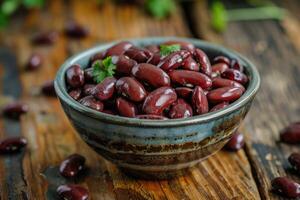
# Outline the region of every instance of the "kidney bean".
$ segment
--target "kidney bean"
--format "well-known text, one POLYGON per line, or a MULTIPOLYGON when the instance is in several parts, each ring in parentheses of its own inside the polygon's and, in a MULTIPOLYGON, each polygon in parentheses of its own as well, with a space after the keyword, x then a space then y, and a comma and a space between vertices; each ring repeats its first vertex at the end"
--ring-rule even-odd
POLYGON ((148 95, 145 100, 142 107, 143 112, 147 114, 161 115, 163 111, 167 108, 178 99, 176 93, 173 88, 167 87, 162 87, 153 91, 149 94, 148 95))
POLYGON ((66 185, 60 185, 57 189, 56 191, 58 195, 61 199, 68 200, 87 200, 89 196, 88 191, 84 188, 78 185, 70 184, 66 185))
POLYGON ((124 42, 120 42, 114 45, 108 49, 107 50, 105 54, 106 57, 109 56, 117 55, 116 56, 123 54, 125 51, 133 46, 133 44, 127 41, 122 41, 124 42))
POLYGON ((232 80, 221 78, 216 77, 218 78, 213 78, 212 81, 212 87, 215 88, 219 88, 226 87, 230 86, 235 87, 242 89, 243 93, 245 90, 244 86, 237 82, 232 80))
POLYGON ((132 75, 138 79, 139 80, 147 83, 156 88, 164 86, 169 86, 170 84, 170 79, 167 73, 165 72, 161 69, 156 67, 156 66, 146 63, 141 63, 132 68, 132 75))
POLYGON ((177 101, 173 104, 172 105, 169 112, 169 116, 171 119, 180 118, 185 118, 193 116, 193 112, 191 106, 187 103, 186 103, 184 99, 177 99, 177 101))
POLYGON ((227 64, 223 63, 216 63, 218 64, 214 64, 212 67, 212 72, 215 73, 220 74, 227 70, 229 68, 227 64))
POLYGON ((119 94, 121 94, 126 97, 135 102, 138 102, 143 101, 147 94, 145 89, 142 84, 141 85, 138 81, 133 78, 129 77, 121 77, 116 83, 116 88, 119 94))
POLYGON ((56 95, 55 89, 54 86, 54 81, 52 80, 50 81, 48 81, 43 84, 41 88, 41 91, 44 95, 49 96, 55 97, 56 95))
POLYGON ((82 25, 81 25, 74 21, 70 21, 66 24, 65 29, 65 34, 69 37, 77 39, 80 39, 85 37, 88 36, 89 32, 88 28, 82 25))
POLYGON ((83 95, 86 96, 93 95, 94 93, 94 89, 96 85, 92 84, 85 84, 82 91, 83 91, 83 95))
POLYGON ((95 86, 92 92, 93 95, 96 99, 101 100, 105 100, 109 99, 113 96, 115 91, 116 79, 113 77, 107 77, 100 83, 95 86))
POLYGON ((285 197, 290 198, 295 198, 300 197, 300 184, 297 184, 299 183, 293 181, 286 177, 278 177, 274 179, 273 179, 271 183, 273 192, 277 193, 285 197))
POLYGON ((10 118, 15 119, 19 119, 21 115, 27 113, 29 109, 28 105, 20 102, 12 102, 14 103, 10 103, 6 105, 3 109, 3 115, 10 118))
POLYGON ((14 153, 19 151, 24 147, 27 145, 27 140, 25 138, 21 137, 9 137, 11 138, 7 138, 0 141, 0 154, 9 154, 14 153))
POLYGON ((212 90, 208 92, 207 97, 210 103, 217 104, 225 101, 230 102, 232 102, 236 100, 242 96, 243 92, 243 90, 239 88, 234 87, 230 86, 232 87, 224 87, 212 90))
POLYGON ((280 132, 280 137, 281 141, 285 142, 286 143, 295 144, 300 143, 300 122, 296 122, 291 124, 285 128, 280 132))
POLYGON ((203 88, 203 89, 207 89, 211 87, 212 86, 212 82, 210 78, 204 74, 198 72, 186 70, 174 70, 169 73, 169 75, 173 83, 179 84, 184 86, 188 86, 190 85, 195 86, 199 86, 203 88))
POLYGON ((111 110, 106 109, 101 112, 104 113, 112 115, 117 115, 115 114, 117 113, 112 110, 111 110))
POLYGON ((34 35, 31 41, 32 41, 33 44, 38 45, 50 45, 54 43, 57 39, 58 37, 58 33, 55 31, 48 31, 46 32, 40 32, 34 35))
POLYGON ((243 148, 245 141, 244 143, 244 138, 243 134, 240 134, 240 133, 236 131, 232 136, 228 143, 226 144, 224 148, 227 150, 232 151, 236 151, 242 148, 243 148))
POLYGON ((146 49, 153 53, 159 52, 160 50, 158 45, 149 45, 145 46, 145 48, 146 49))
POLYGON ((186 99, 190 98, 192 94, 193 90, 193 89, 186 87, 178 87, 176 88, 175 89, 175 90, 178 96, 183 98, 186 99))
POLYGON ((98 111, 102 111, 104 106, 102 102, 98 100, 97 100, 92 96, 87 96, 83 98, 78 102, 85 106, 98 111))
POLYGON ((196 61, 200 64, 200 72, 201 72, 209 76, 210 77, 212 73, 211 65, 208 57, 203 51, 199 49, 195 49, 194 53, 194 57, 196 61))
POLYGON ((155 65, 155 66, 159 64, 162 59, 161 54, 160 56, 160 52, 155 52, 157 53, 153 53, 153 54, 149 59, 147 62, 148 63, 155 65))
POLYGON ((189 51, 184 50, 180 50, 172 53, 167 56, 160 61, 157 66, 162 69, 162 70, 167 71, 173 70, 181 66, 184 60, 191 55, 189 51))
POLYGON ((172 40, 168 41, 167 41, 161 44, 168 45, 172 45, 176 44, 180 45, 181 49, 184 50, 190 51, 192 53, 194 51, 195 47, 192 43, 187 42, 183 41, 179 41, 172 40))
POLYGON ((152 55, 152 53, 150 51, 133 46, 132 47, 126 50, 124 54, 126 56, 127 56, 132 59, 138 62, 139 63, 145 63, 152 55))
POLYGON ((221 63, 223 63, 229 66, 231 65, 230 59, 224 56, 218 56, 214 58, 213 61, 214 64, 221 63))
POLYGON ((196 86, 192 94, 192 105, 196 114, 200 115, 201 114, 207 113, 209 109, 209 107, 206 95, 204 93, 203 89, 201 87, 197 86, 196 86))
POLYGON ((293 153, 289 156, 288 160, 289 162, 296 172, 300 174, 300 153, 293 153))
POLYGON ((136 106, 132 103, 128 101, 121 97, 120 97, 118 98, 117 98, 116 102, 116 106, 118 110, 120 115, 126 117, 135 117, 136 113, 137 115, 137 110, 136 106))
POLYGON ((234 69, 229 69, 225 70, 222 74, 221 72, 221 77, 224 78, 228 79, 241 83, 243 85, 245 85, 248 81, 248 77, 246 75, 239 71, 234 69))
POLYGON ((32 71, 38 69, 42 64, 43 60, 41 55, 37 53, 33 53, 29 58, 26 66, 26 70, 32 71))
POLYGON ((160 115, 150 115, 152 114, 148 115, 147 114, 145 115, 136 115, 136 117, 134 118, 142 119, 157 120, 164 120, 169 119, 165 117, 160 115))
POLYGON ((75 100, 76 100, 76 101, 80 99, 82 91, 81 88, 76 88, 78 89, 72 89, 71 92, 70 90, 68 94, 75 100))
POLYGON ((89 83, 93 83, 94 82, 93 73, 93 68, 88 68, 84 70, 84 81, 89 83))
POLYGON ((87 65, 91 67, 94 62, 98 60, 103 60, 105 57, 106 51, 101 52, 97 53, 90 57, 89 64, 87 65))
POLYGON ((136 61, 127 57, 123 55, 119 55, 121 56, 112 56, 112 61, 116 66, 116 70, 117 74, 128 76, 131 75, 131 71, 132 69, 137 63, 136 61))
POLYGON ((186 58, 182 64, 183 69, 194 71, 198 71, 200 70, 199 65, 192 57, 187 57, 189 58, 186 58))
POLYGON ((61 162, 59 169, 60 174, 65 177, 69 178, 77 176, 84 168, 85 162, 85 158, 82 156, 78 154, 73 154, 69 156, 68 156, 65 160, 61 162))
POLYGON ((67 69, 66 74, 66 80, 69 85, 73 88, 78 88, 82 86, 83 86, 84 82, 84 73, 80 66, 81 65, 75 64, 73 65, 67 69))
POLYGON ((219 110, 220 110, 228 106, 230 104, 227 102, 224 102, 220 103, 211 108, 209 112, 213 112, 219 110))
POLYGON ((231 61, 230 67, 233 69, 235 69, 241 72, 245 71, 244 70, 244 67, 238 60, 234 59, 231 61))

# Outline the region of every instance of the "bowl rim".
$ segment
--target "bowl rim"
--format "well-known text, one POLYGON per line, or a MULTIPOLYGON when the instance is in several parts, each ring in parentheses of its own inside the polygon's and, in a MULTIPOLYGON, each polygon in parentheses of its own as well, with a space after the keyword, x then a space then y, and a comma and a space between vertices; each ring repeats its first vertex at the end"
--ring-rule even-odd
POLYGON ((64 102, 69 106, 81 113, 93 118, 106 122, 122 125, 140 126, 147 127, 171 127, 195 124, 201 123, 220 118, 233 112, 240 108, 253 99, 259 89, 261 81, 260 76, 257 69, 253 63, 239 53, 216 44, 197 39, 180 37, 145 37, 141 38, 129 38, 111 41, 112 42, 103 43, 74 55, 66 60, 60 67, 56 75, 54 83, 56 93, 60 100, 64 102), (217 111, 187 118, 162 120, 154 120, 130 118, 112 115, 96 111, 90 108, 84 106, 72 98, 67 92, 65 84, 65 72, 70 65, 77 63, 77 61, 87 56, 89 56, 106 49, 112 45, 121 41, 129 41, 136 44, 149 43, 161 43, 169 40, 175 40, 189 42, 196 46, 202 46, 228 54, 232 57, 236 57, 246 65, 247 70, 251 77, 251 80, 244 94, 237 100, 225 108, 217 111))

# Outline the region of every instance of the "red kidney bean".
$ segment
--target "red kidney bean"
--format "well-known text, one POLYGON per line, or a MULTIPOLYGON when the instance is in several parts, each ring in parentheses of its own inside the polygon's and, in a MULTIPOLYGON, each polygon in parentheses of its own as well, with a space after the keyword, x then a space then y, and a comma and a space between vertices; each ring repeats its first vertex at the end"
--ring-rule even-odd
POLYGON ((231 65, 230 59, 224 56, 218 56, 214 58, 213 61, 214 64, 220 63, 224 63, 229 66, 231 65))
POLYGON ((183 98, 186 99, 190 98, 192 94, 193 90, 193 89, 186 87, 178 87, 176 88, 175 89, 175 90, 178 96, 183 98))
POLYGON ((245 71, 244 70, 244 67, 238 60, 234 59, 231 61, 230 67, 233 69, 235 69, 241 72, 245 71))
POLYGON ((300 122, 296 122, 291 124, 285 128, 280 132, 280 137, 281 141, 285 142, 286 143, 295 144, 300 143, 300 122))
POLYGON ((86 96, 93 95, 94 93, 94 89, 96 85, 92 84, 85 84, 82 91, 83 91, 83 95, 86 96))
POLYGON ((75 100, 77 101, 78 100, 81 98, 81 94, 82 92, 81 88, 76 88, 78 89, 74 89, 70 91, 69 92, 68 94, 75 100))
POLYGON ((131 75, 131 71, 132 69, 137 63, 136 61, 127 57, 123 55, 119 55, 121 56, 112 56, 112 61, 116 66, 116 70, 117 74, 128 76, 131 75))
POLYGON ((27 145, 27 140, 25 138, 21 137, 9 137, 11 138, 7 138, 0 141, 0 154, 7 154, 14 153, 19 151, 24 147, 27 145))
POLYGON ((30 70, 30 71, 38 69, 40 67, 41 67, 43 60, 41 55, 37 53, 33 53, 29 58, 26 66, 26 70, 30 70))
POLYGON ((131 77, 121 77, 116 83, 116 88, 119 94, 121 94, 126 97, 135 102, 138 102, 143 101, 147 94, 145 89, 142 84, 138 82, 138 81, 131 77))
POLYGON ((138 62, 139 63, 145 63, 152 55, 152 53, 150 51, 133 46, 132 47, 126 50, 124 54, 126 56, 127 56, 132 59, 138 62))
POLYGON ((162 59, 161 54, 160 56, 160 52, 155 52, 157 53, 153 53, 153 54, 149 59, 147 62, 148 63, 155 65, 155 66, 159 64, 162 59))
POLYGON ((115 112, 111 110, 106 109, 101 112, 104 113, 112 115, 116 115, 116 112, 115 112))
POLYGON ((133 46, 133 44, 127 41, 122 41, 124 42, 120 42, 114 45, 108 49, 107 50, 105 54, 105 57, 109 56, 118 55, 116 56, 123 54, 125 51, 133 46))
POLYGON ((161 44, 168 45, 172 45, 176 44, 180 45, 181 49, 183 50, 187 50, 191 52, 192 53, 194 51, 195 47, 192 43, 187 42, 183 41, 179 41, 172 40, 168 41, 167 41, 161 44))
POLYGON ((82 156, 78 154, 73 154, 69 156, 65 159, 65 160, 61 162, 59 169, 60 174, 65 177, 69 178, 77 176, 84 168, 85 163, 86 159, 82 156))
POLYGON ((149 94, 148 95, 145 100, 142 107, 143 112, 147 114, 161 115, 163 111, 167 108, 178 99, 176 93, 173 88, 167 87, 162 87, 153 91, 149 94))
POLYGON ((235 87, 242 89, 243 93, 245 90, 244 86, 237 82, 232 80, 221 78, 216 77, 218 78, 213 78, 212 81, 212 87, 215 88, 219 88, 226 87, 230 86, 235 87))
POLYGON ((136 106, 132 103, 128 101, 121 97, 117 98, 116 102, 116 106, 120 115, 126 117, 135 117, 136 113, 137 115, 137 110, 136 106))
POLYGON ((273 179, 271 183, 273 192, 277 193, 285 197, 290 198, 295 198, 300 197, 300 184, 297 184, 299 183, 293 181, 286 177, 278 177, 274 179, 273 179))
POLYGON ((300 174, 300 153, 293 153, 289 156, 288 160, 289 162, 296 172, 300 174))
POLYGON ((164 58, 159 62, 157 66, 162 69, 162 70, 167 71, 173 70, 181 66, 184 60, 191 55, 189 51, 184 50, 180 50, 172 53, 164 58))
POLYGON ((81 25, 74 21, 70 21, 66 24, 65 29, 65 34, 69 37, 77 39, 80 39, 85 37, 88 36, 89 32, 88 28, 82 25, 81 25))
POLYGON ((244 91, 240 88, 234 87, 230 86, 232 87, 224 87, 212 90, 208 92, 207 97, 210 103, 217 104, 225 101, 230 102, 232 102, 236 100, 242 96, 243 92, 244 91))
POLYGON ((141 63, 132 68, 132 75, 136 77, 139 80, 147 83, 156 88, 164 86, 169 86, 170 84, 170 79, 167 73, 165 72, 161 69, 151 64, 145 63, 141 63))
POLYGON ((34 35, 32 39, 32 43, 36 45, 50 45, 54 43, 57 39, 58 37, 58 33, 55 31, 49 31, 45 32, 40 32, 34 35))
POLYGON ((84 73, 80 66, 81 65, 75 64, 73 65, 67 69, 66 74, 66 80, 69 85, 73 88, 78 88, 82 86, 83 86, 84 82, 84 73))
POLYGON ((207 89, 211 87, 212 86, 212 82, 210 78, 204 74, 198 72, 186 70, 174 70, 169 73, 169 75, 173 83, 179 84, 184 86, 188 86, 190 85, 195 86, 199 86, 203 88, 203 89, 207 89))
POLYGON ((196 114, 200 115, 201 114, 207 113, 209 109, 209 107, 206 95, 204 93, 203 89, 201 87, 197 86, 196 86, 192 94, 192 105, 196 114))
POLYGON ((159 52, 160 50, 158 45, 149 45, 145 46, 145 48, 146 49, 153 53, 159 52))
POLYGON ((14 103, 10 103, 6 105, 3 109, 3 115, 10 118, 15 119, 19 119, 21 115, 27 113, 29 109, 28 105, 20 102, 12 102, 14 103))
POLYGON ((91 67, 94 62, 98 60, 103 60, 105 57, 106 51, 102 52, 97 53, 90 57, 89 64, 87 65, 91 67))
POLYGON ((220 103, 216 105, 212 108, 211 108, 209 112, 211 112, 215 111, 220 110, 228 106, 230 104, 227 102, 224 102, 220 103))
POLYGON ((94 82, 93 75, 93 68, 88 68, 84 70, 84 81, 87 82, 91 83, 94 82))
POLYGON ((51 96, 55 97, 56 95, 55 89, 54 86, 54 81, 52 80, 50 81, 48 81, 43 84, 41 88, 41 92, 45 95, 47 96, 51 96))
POLYGON ((192 57, 187 57, 189 58, 186 58, 182 64, 183 69, 194 71, 198 71, 200 70, 199 65, 192 57))
POLYGON ((229 68, 227 64, 223 63, 216 63, 218 64, 214 64, 212 67, 212 72, 215 73, 220 74, 227 70, 229 68))
POLYGON ((102 102, 98 100, 97 100, 92 96, 87 96, 83 98, 78 102, 85 106, 98 111, 102 111, 104 106, 102 102))
POLYGON ((105 100, 109 99, 113 96, 115 91, 116 79, 113 77, 107 77, 100 83, 96 85, 92 93, 95 98, 99 100, 105 100))
POLYGON ((171 119, 180 118, 185 118, 193 116, 193 112, 191 106, 183 99, 177 99, 177 100, 171 107, 169 112, 169 116, 171 119))
POLYGON ((232 136, 228 143, 226 144, 224 148, 227 150, 232 151, 236 151, 242 148, 243 148, 245 141, 244 143, 244 138, 243 134, 238 133, 240 132, 235 132, 232 136))
POLYGON ((201 72, 209 76, 211 76, 212 72, 211 66, 208 56, 203 51, 199 49, 195 49, 194 53, 194 57, 196 61, 200 64, 200 72, 201 72))
POLYGON ((157 120, 164 120, 169 119, 165 117, 160 115, 150 115, 152 114, 148 115, 147 114, 145 115, 136 115, 136 117, 134 118, 142 119, 157 120))
POLYGON ((61 199, 68 200, 87 200, 89 196, 88 191, 84 188, 78 185, 70 184, 66 185, 60 185, 57 189, 56 191, 58 195, 61 199))
POLYGON ((245 85, 248 81, 248 77, 246 75, 239 71, 234 69, 228 69, 224 71, 221 75, 222 79, 223 78, 229 79, 240 83, 243 85, 245 85))

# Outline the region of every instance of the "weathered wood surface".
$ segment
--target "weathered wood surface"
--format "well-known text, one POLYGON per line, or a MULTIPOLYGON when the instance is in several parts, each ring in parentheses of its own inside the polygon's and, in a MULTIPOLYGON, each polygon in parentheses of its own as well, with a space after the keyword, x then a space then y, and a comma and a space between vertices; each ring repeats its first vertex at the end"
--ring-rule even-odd
POLYGON ((280 175, 285 175, 288 166, 286 158, 291 151, 299 151, 299 147, 292 147, 277 143, 279 130, 290 121, 296 120, 299 113, 298 103, 300 83, 296 76, 300 73, 298 68, 299 54, 279 24, 271 21, 243 23, 231 23, 229 28, 224 35, 215 35, 209 28, 203 14, 205 5, 202 1, 192 5, 189 18, 196 25, 192 30, 185 22, 184 14, 181 7, 177 7, 177 12, 167 20, 156 21, 144 14, 142 10, 133 6, 118 6, 107 2, 103 7, 99 7, 92 1, 82 1, 78 0, 65 2, 54 0, 48 2, 47 9, 40 11, 33 11, 15 19, 14 23, 0 35, 2 47, 0 53, 1 101, 3 102, 10 97, 22 99, 30 105, 30 112, 22 117, 20 123, 0 118, 0 138, 10 135, 22 135, 28 139, 29 144, 24 154, 11 157, 0 157, 0 199, 53 199, 54 190, 58 183, 62 183, 66 181, 57 174, 57 166, 64 157, 76 152, 86 156, 89 169, 86 177, 74 181, 88 188, 92 199, 229 199, 265 199, 278 198, 269 192, 271 178, 280 175), (194 36, 222 43, 246 55, 257 64, 263 77, 262 88, 245 123, 246 134, 249 139, 246 148, 236 153, 230 153, 221 151, 200 164, 188 172, 186 176, 168 181, 146 181, 133 179, 123 174, 113 165, 103 159, 87 147, 77 135, 65 116, 56 98, 45 97, 38 94, 39 87, 47 80, 53 79, 56 71, 62 62, 70 55, 104 41, 131 37, 158 36, 194 36), (29 39, 35 31, 53 29, 61 32, 65 22, 72 18, 87 26, 91 29, 91 35, 86 39, 79 41, 70 40, 62 34, 54 45, 49 47, 33 47, 30 43, 29 39), (34 72, 25 72, 23 68, 28 56, 33 52, 39 52, 44 56, 45 60, 42 68, 34 72))

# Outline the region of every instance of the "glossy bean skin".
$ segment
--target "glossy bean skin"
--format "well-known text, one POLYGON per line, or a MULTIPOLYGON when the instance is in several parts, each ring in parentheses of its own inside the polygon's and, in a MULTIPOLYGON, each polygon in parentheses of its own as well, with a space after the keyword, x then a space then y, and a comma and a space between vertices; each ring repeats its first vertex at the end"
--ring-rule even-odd
POLYGON ((213 78, 212 81, 212 87, 215 88, 230 87, 228 86, 236 87, 242 89, 243 93, 245 90, 244 86, 237 82, 232 80, 222 78, 216 77, 218 78, 213 78))
POLYGON ((153 65, 157 65, 161 62, 162 58, 160 54, 160 52, 157 52, 153 53, 153 55, 148 59, 147 63, 149 63, 153 65))
POLYGON ((208 92, 207 97, 210 103, 216 104, 221 103, 225 101, 228 102, 232 102, 236 100, 242 96, 243 92, 243 90, 239 88, 230 86, 232 87, 224 87, 212 90, 208 92))
POLYGON ((193 92, 193 89, 186 87, 178 87, 176 88, 175 89, 175 90, 179 98, 180 97, 185 99, 189 99, 191 96, 193 92))
POLYGON ((203 89, 207 89, 211 87, 212 85, 212 80, 207 76, 206 75, 199 72, 192 71, 186 70, 174 70, 169 73, 169 75, 173 83, 179 84, 185 86, 191 85, 195 86, 199 86, 203 88, 203 89))
POLYGON ((97 100, 92 96, 87 96, 83 98, 78 102, 85 106, 100 112, 103 110, 104 106, 102 102, 98 100, 97 100))
POLYGON ((291 165, 295 171, 299 174, 300 174, 300 153, 292 153, 288 158, 288 160, 291 165))
POLYGON ((58 37, 58 33, 55 31, 47 31, 43 32, 40 32, 33 36, 32 40, 31 40, 33 44, 38 45, 52 45, 56 41, 58 37))
POLYGON ((173 70, 181 66, 184 60, 192 54, 189 51, 185 50, 181 50, 172 53, 164 58, 159 62, 157 66, 162 69, 162 70, 167 71, 173 70))
POLYGON ((227 102, 224 102, 220 103, 211 108, 209 112, 213 112, 219 110, 220 110, 228 106, 230 104, 227 102))
POLYGON ((11 138, 7 138, 0 141, 0 154, 10 154, 18 152, 27 145, 27 140, 25 138, 21 137, 9 137, 11 138))
POLYGON ((130 48, 125 51, 124 55, 134 60, 139 63, 143 63, 147 62, 147 61, 152 55, 153 54, 149 51, 145 49, 142 49, 134 46, 130 48))
POLYGON ((99 52, 90 57, 88 66, 91 67, 92 67, 92 65, 95 61, 99 60, 103 60, 105 57, 106 51, 102 51, 104 52, 99 52))
POLYGON ((295 198, 300 197, 300 184, 297 184, 299 183, 293 181, 286 177, 278 177, 274 179, 273 179, 271 183, 272 187, 272 191, 285 197, 290 198, 295 198))
POLYGON ((200 70, 199 65, 192 57, 187 57, 189 58, 186 58, 182 64, 182 68, 186 70, 197 71, 199 71, 200 70))
POLYGON ((147 94, 145 89, 141 83, 140 83, 135 79, 131 77, 121 77, 116 83, 116 88, 118 92, 118 93, 135 102, 138 102, 143 101, 147 94))
POLYGON ((234 59, 233 59, 230 64, 230 66, 231 68, 239 71, 242 72, 244 71, 244 67, 238 60, 234 59))
POLYGON ((73 88, 78 88, 82 86, 83 86, 84 82, 84 72, 78 64, 75 64, 73 65, 67 69, 66 74, 66 80, 69 85, 73 88))
POLYGON ((283 129, 280 133, 280 138, 282 142, 293 144, 297 144, 300 143, 300 122, 295 122, 297 123, 292 123, 288 126, 283 129))
POLYGON ((95 98, 99 100, 105 100, 109 99, 114 95, 116 82, 117 80, 113 77, 107 77, 100 83, 96 85, 92 93, 95 98))
POLYGON ((59 197, 64 200, 88 200, 89 196, 88 191, 84 188, 82 186, 71 184, 67 184, 69 185, 60 185, 57 189, 56 191, 59 197))
POLYGON ((218 64, 214 64, 212 67, 212 72, 215 73, 220 74, 227 70, 229 68, 227 64, 223 63, 216 63, 218 64))
POLYGON ((177 101, 173 104, 172 105, 169 112, 169 117, 172 119, 181 118, 185 118, 193 116, 193 111, 190 105, 183 99, 177 99, 177 101))
POLYGON ((183 41, 179 41, 171 40, 169 41, 167 41, 162 44, 167 45, 172 45, 176 44, 180 45, 182 51, 183 50, 187 50, 191 52, 191 53, 194 52, 195 46, 191 43, 183 41))
POLYGON ((202 88, 198 86, 196 86, 192 94, 192 105, 196 114, 200 115, 201 114, 207 113, 209 111, 209 107, 208 103, 207 98, 202 88))
POLYGON ((45 95, 47 96, 56 97, 56 94, 54 86, 54 81, 52 80, 50 81, 48 81, 43 84, 41 88, 41 92, 45 95))
POLYGON ((93 68, 88 68, 84 70, 84 78, 85 82, 91 83, 94 82, 93 75, 93 68))
POLYGON ((127 57, 123 55, 119 55, 121 56, 112 56, 112 61, 116 66, 116 72, 118 75, 122 75, 129 76, 131 75, 131 71, 134 66, 137 65, 137 62, 134 60, 127 57))
POLYGON ((237 82, 243 85, 246 85, 248 81, 248 77, 246 75, 239 71, 234 69, 228 69, 224 71, 221 75, 222 78, 224 78, 232 80, 237 82))
POLYGON ((149 84, 155 88, 158 88, 164 86, 169 86, 170 84, 170 79, 167 73, 165 72, 161 69, 151 64, 145 63, 141 63, 132 68, 132 75, 138 79, 139 80, 145 82, 149 84))
POLYGON ((231 63, 230 59, 224 56, 218 56, 214 58, 213 61, 214 64, 220 63, 224 63, 225 64, 229 67, 231 64, 231 63))
POLYGON ((127 41, 122 41, 124 42, 120 42, 114 45, 108 49, 106 50, 105 57, 109 56, 113 56, 114 55, 118 56, 124 53, 125 51, 133 46, 133 44, 127 41))
POLYGON ((206 53, 199 49, 195 49, 194 53, 194 57, 196 61, 200 64, 200 72, 204 73, 205 74, 210 77, 212 73, 212 69, 211 66, 208 56, 207 57, 206 53))
POLYGON ((232 136, 228 143, 224 146, 224 150, 225 149, 229 151, 237 151, 242 148, 243 148, 244 144, 245 144, 244 139, 244 138, 243 134, 238 133, 240 132, 235 132, 232 136))
POLYGON ((82 156, 78 154, 73 154, 69 156, 65 159, 65 160, 61 162, 59 169, 60 174, 65 177, 69 178, 76 177, 84 168, 85 163, 86 159, 82 156))
POLYGON ((41 67, 42 63, 43 63, 43 59, 41 55, 37 53, 33 53, 29 58, 26 66, 26 70, 31 71, 35 70, 41 67))
POLYGON ((82 92, 81 88, 76 88, 78 89, 73 89, 68 92, 68 93, 74 100, 78 101, 81 97, 82 92))
POLYGON ((149 114, 146 114, 142 115, 136 115, 135 119, 136 118, 138 119, 142 119, 157 120, 166 120, 169 118, 159 115, 153 115, 149 114))
POLYGON ((153 91, 149 94, 148 95, 145 100, 142 107, 143 112, 147 114, 158 115, 162 115, 162 112, 177 100, 177 95, 174 89, 170 87, 162 87, 153 91))
POLYGON ((146 48, 145 49, 149 50, 150 52, 155 53, 160 51, 160 49, 158 45, 148 45, 144 47, 146 48))
POLYGON ((82 91, 84 96, 87 96, 95 94, 94 93, 94 89, 96 85, 92 84, 85 84, 83 87, 82 91))
POLYGON ((3 111, 3 115, 9 118, 15 119, 19 119, 21 115, 27 113, 29 109, 28 105, 24 103, 18 102, 12 102, 14 103, 10 103, 5 106, 4 105, 3 111))
POLYGON ((88 28, 82 25, 81 25, 74 21, 69 21, 65 26, 65 34, 69 37, 76 39, 79 39, 84 38, 88 36, 89 32, 88 28))
POLYGON ((135 117, 135 116, 137 113, 137 109, 135 105, 135 104, 132 103, 121 97, 120 97, 116 99, 116 106, 120 115, 126 117, 135 117))

